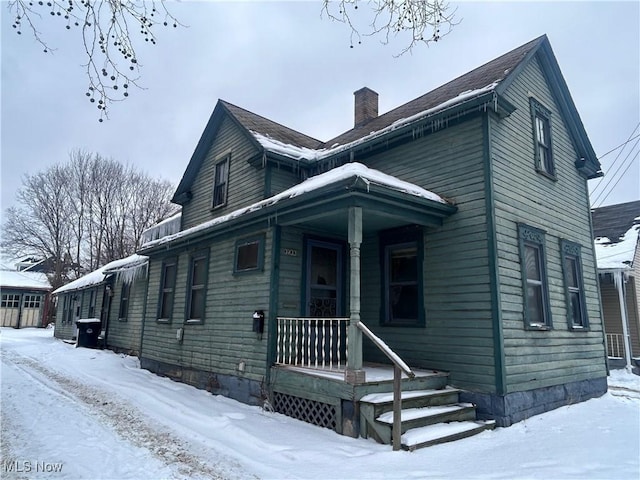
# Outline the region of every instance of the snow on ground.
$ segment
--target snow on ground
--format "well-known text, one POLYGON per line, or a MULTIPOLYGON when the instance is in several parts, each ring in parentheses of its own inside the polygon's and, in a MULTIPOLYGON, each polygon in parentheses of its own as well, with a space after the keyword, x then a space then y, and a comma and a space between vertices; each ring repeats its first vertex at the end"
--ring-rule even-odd
POLYGON ((323 429, 157 376, 139 368, 138 359, 105 351, 77 348, 52 338, 52 329, 0 329, 1 372, 1 478, 104 479, 212 479, 423 479, 427 478, 470 479, 638 479, 640 474, 640 377, 616 370, 610 379, 611 390, 605 396, 529 418, 509 428, 501 428, 466 439, 411 452, 392 452, 391 447, 369 440, 348 438, 323 429))

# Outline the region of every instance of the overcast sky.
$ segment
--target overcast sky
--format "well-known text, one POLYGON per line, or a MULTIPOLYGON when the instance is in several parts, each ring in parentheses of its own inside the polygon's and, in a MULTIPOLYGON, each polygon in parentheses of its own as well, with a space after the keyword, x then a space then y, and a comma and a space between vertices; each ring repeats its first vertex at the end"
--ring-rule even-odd
POLYGON ((324 141, 353 126, 353 92, 366 85, 380 94, 380 114, 388 111, 546 32, 592 143, 611 182, 606 190, 617 184, 603 204, 640 200, 639 146, 631 142, 615 161, 619 151, 602 156, 628 139, 640 122, 640 2, 454 3, 460 23, 444 40, 427 48, 422 46, 399 58, 394 57, 405 44, 400 39, 384 47, 377 39, 365 39, 363 44, 349 49, 349 31, 345 26, 321 17, 321 2, 187 2, 170 4, 170 10, 189 28, 159 29, 157 46, 144 45, 138 51, 144 90, 134 90, 127 101, 112 106, 109 120, 99 124, 97 111, 87 100, 79 30, 65 31, 63 23, 53 22, 43 32, 57 52, 46 55, 29 34, 16 35, 4 1, 2 8, 1 210, 12 205, 23 175, 36 173, 55 163, 66 161, 71 150, 82 149, 133 164, 151 174, 178 183, 218 98, 220 98, 324 141), (615 183, 627 167, 623 179, 615 183))

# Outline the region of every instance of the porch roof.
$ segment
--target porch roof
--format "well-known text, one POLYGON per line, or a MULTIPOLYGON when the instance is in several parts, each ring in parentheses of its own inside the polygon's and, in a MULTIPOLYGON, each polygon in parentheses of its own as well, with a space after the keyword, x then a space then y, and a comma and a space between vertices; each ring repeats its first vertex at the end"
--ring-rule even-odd
POLYGON ((217 232, 228 232, 244 226, 266 221, 268 225, 278 224, 282 225, 297 224, 333 216, 339 211, 346 211, 346 207, 359 206, 368 207, 378 215, 400 219, 405 223, 415 223, 425 225, 440 225, 443 218, 452 214, 458 209, 441 196, 416 185, 367 167, 359 163, 349 163, 322 174, 315 176, 276 195, 177 233, 144 244, 140 250, 144 252, 149 252, 160 247, 165 247, 217 232))

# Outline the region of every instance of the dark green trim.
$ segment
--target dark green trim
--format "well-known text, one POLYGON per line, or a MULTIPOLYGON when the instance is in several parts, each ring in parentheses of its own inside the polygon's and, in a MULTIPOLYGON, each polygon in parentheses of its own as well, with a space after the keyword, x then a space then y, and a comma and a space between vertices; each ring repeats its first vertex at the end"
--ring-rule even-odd
POLYGON ((190 257, 187 281, 187 288, 185 296, 185 303, 184 308, 185 312, 184 321, 184 325, 199 324, 203 324, 206 317, 206 302, 208 282, 209 260, 210 248, 199 250, 193 252, 190 257), (191 299, 192 290, 193 272, 194 261, 200 259, 205 259, 205 274, 202 301, 202 319, 190 319, 191 299))
POLYGON ((591 144, 556 59, 547 36, 543 35, 518 64, 498 85, 495 90, 498 95, 503 95, 515 80, 533 59, 537 58, 555 101, 562 115, 563 120, 568 129, 570 138, 579 157, 574 160, 579 171, 587 180, 603 176, 600 164, 591 144))
POLYGON ((379 237, 379 255, 381 280, 380 325, 385 327, 422 328, 427 324, 425 320, 424 291, 424 273, 425 269, 424 260, 424 233, 422 228, 416 225, 409 225, 407 226, 380 232, 379 237), (390 322, 388 318, 388 268, 387 253, 390 246, 416 244, 417 280, 418 301, 417 310, 418 318, 413 322, 390 322))
POLYGON ((276 225, 271 228, 272 234, 270 285, 269 314, 267 329, 267 336, 268 340, 267 347, 266 378, 266 384, 270 385, 271 366, 275 363, 277 346, 277 319, 279 302, 280 260, 281 227, 276 225))
POLYGON ((148 261, 147 266, 147 274, 143 304, 142 312, 141 325, 139 344, 138 354, 138 358, 142 358, 142 350, 144 342, 144 332, 146 321, 147 310, 149 290, 150 268, 150 261, 148 261))
POLYGON ((272 196, 272 168, 273 168, 271 164, 266 164, 264 171, 264 189, 263 198, 267 198, 272 196))
POLYGON ((156 309, 156 321, 162 323, 171 323, 175 309, 175 304, 174 302, 176 290, 176 283, 179 260, 177 255, 175 256, 167 257, 162 259, 160 275, 160 281, 158 297, 156 309), (163 296, 163 292, 165 285, 165 266, 170 264, 174 265, 173 285, 173 290, 171 298, 171 316, 167 318, 161 318, 161 311, 163 296))
POLYGON ((529 97, 530 110, 530 114, 532 125, 532 137, 534 149, 534 162, 535 168, 538 173, 555 181, 557 180, 556 175, 556 169, 553 148, 553 139, 552 114, 550 110, 533 97, 529 97), (537 118, 540 117, 545 123, 548 146, 547 146, 550 159, 552 172, 547 172, 542 166, 542 162, 540 156, 538 135, 537 128, 537 118))
POLYGON ((243 238, 236 241, 234 247, 233 275, 243 275, 264 271, 264 258, 265 234, 258 234, 251 237, 243 238), (258 242, 258 255, 256 268, 245 269, 243 270, 238 270, 238 252, 241 247, 258 242))
POLYGON ((520 263, 523 290, 522 294, 523 300, 523 312, 524 326, 526 330, 543 331, 553 329, 552 314, 549 297, 549 286, 548 282, 545 237, 546 232, 538 228, 522 223, 518 223, 518 236, 520 263), (532 324, 529 317, 528 298, 528 281, 526 270, 526 246, 538 249, 539 253, 540 267, 540 273, 542 288, 544 324, 540 325, 532 324))
POLYGON ((328 185, 308 193, 290 198, 284 198, 272 204, 267 203, 262 207, 242 214, 225 222, 217 223, 211 220, 209 227, 203 228, 204 224, 193 227, 193 233, 179 237, 169 242, 160 242, 139 250, 144 256, 185 245, 192 245, 214 235, 229 234, 243 228, 268 228, 276 222, 281 225, 292 225, 309 219, 314 215, 330 215, 337 209, 352 206, 364 206, 400 219, 408 223, 416 223, 424 225, 441 225, 441 219, 450 216, 458 210, 456 206, 396 191, 392 189, 376 185, 368 184, 358 177, 354 176, 328 185))
POLYGON ((482 118, 483 142, 483 162, 487 235, 487 242, 491 304, 491 311, 493 330, 494 361, 496 394, 503 395, 507 392, 506 385, 505 355, 500 291, 498 252, 496 230, 495 204, 493 178, 491 123, 492 119, 487 112, 482 118))
POLYGON ((587 308, 586 303, 586 293, 584 288, 583 273, 581 249, 581 245, 565 239, 560 239, 560 243, 561 261, 563 273, 567 313, 567 319, 568 329, 572 331, 589 331, 589 325, 587 308), (578 285, 578 289, 580 294, 580 307, 582 312, 581 325, 574 325, 571 313, 572 308, 571 295, 569 288, 569 274, 566 263, 567 258, 572 258, 576 263, 576 273, 578 285))

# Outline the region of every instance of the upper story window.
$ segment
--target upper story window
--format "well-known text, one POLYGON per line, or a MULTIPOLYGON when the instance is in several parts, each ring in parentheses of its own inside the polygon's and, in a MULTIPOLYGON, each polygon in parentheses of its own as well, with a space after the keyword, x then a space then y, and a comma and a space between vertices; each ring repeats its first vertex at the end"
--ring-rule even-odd
POLYGON ((391 326, 419 326, 424 324, 422 280, 422 239, 421 230, 414 228, 383 232, 380 239, 383 275, 383 324, 391 326))
POLYGON ((533 98, 530 98, 530 103, 534 134, 535 160, 535 167, 538 172, 553 178, 556 176, 552 149, 551 128, 551 112, 539 102, 533 98))
POLYGON ((214 178, 213 197, 212 207, 217 208, 226 205, 227 201, 228 182, 230 158, 230 154, 228 154, 215 164, 214 178))
POLYGON ((186 319, 188 323, 202 322, 204 319, 204 314, 206 294, 206 288, 208 269, 208 251, 204 250, 195 253, 191 258, 188 289, 187 296, 187 304, 186 319))
POLYGON ((177 267, 177 262, 176 258, 165 259, 163 263, 162 268, 159 299, 157 316, 158 320, 170 321, 173 313, 173 300, 174 296, 177 267))
POLYGON ((542 230, 523 224, 519 224, 519 245, 523 286, 523 296, 525 327, 529 329, 536 329, 545 330, 551 328, 551 314, 549 302, 548 285, 546 270, 545 241, 545 234, 542 230))
POLYGON ((561 240, 561 252, 565 286, 565 292, 567 308, 567 317, 569 329, 574 330, 580 330, 588 328, 588 320, 586 310, 581 261, 581 248, 578 244, 565 240, 561 240))

